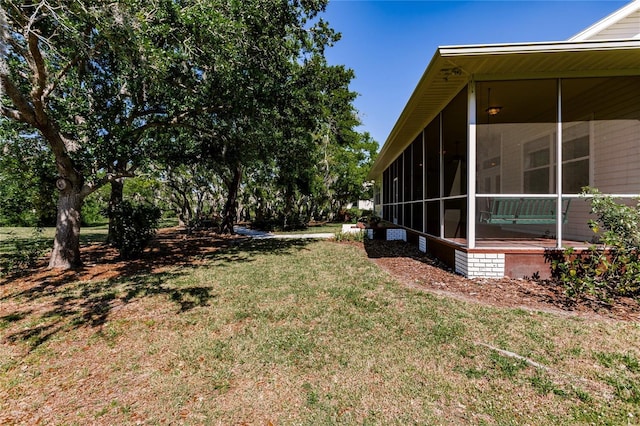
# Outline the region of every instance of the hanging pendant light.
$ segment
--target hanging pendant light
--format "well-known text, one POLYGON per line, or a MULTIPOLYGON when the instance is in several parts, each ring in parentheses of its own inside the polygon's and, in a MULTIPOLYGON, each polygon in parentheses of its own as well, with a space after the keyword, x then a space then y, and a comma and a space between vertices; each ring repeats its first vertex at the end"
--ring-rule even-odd
POLYGON ((502 107, 501 106, 491 105, 491 97, 490 99, 491 93, 491 88, 488 88, 488 100, 487 102, 488 106, 485 111, 490 116, 494 116, 501 112, 502 107))

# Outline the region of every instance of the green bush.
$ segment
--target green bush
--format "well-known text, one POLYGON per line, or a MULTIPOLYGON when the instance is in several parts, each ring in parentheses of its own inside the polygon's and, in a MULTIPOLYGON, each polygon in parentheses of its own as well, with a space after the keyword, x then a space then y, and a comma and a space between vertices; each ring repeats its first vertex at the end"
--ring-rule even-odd
POLYGON ((149 242, 154 236, 158 227, 158 223, 161 216, 161 212, 159 208, 154 206, 140 204, 134 205, 128 201, 124 201, 111 212, 111 243, 119 252, 122 259, 130 259, 138 257, 142 252, 149 242))
POLYGON ((603 195, 595 189, 585 188, 582 195, 592 195, 591 212, 598 218, 589 222, 590 227, 599 237, 601 243, 579 253, 571 248, 550 257, 552 275, 561 281, 569 297, 580 297, 586 295, 593 295, 604 300, 619 296, 637 296, 640 292, 640 203, 633 207, 616 203, 611 197, 603 195))
POLYGON ((351 222, 355 221, 357 218, 362 216, 363 214, 363 210, 357 208, 357 207, 353 207, 349 209, 348 208, 347 213, 348 217, 351 222))

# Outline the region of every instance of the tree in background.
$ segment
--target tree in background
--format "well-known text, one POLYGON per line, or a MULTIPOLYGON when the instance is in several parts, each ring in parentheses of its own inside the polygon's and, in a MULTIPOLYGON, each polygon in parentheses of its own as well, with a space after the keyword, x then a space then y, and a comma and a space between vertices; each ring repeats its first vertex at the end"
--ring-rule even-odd
POLYGON ((222 205, 224 201, 223 184, 217 173, 210 166, 200 163, 199 164, 183 165, 172 167, 168 167, 159 175, 164 188, 164 196, 168 201, 170 207, 175 213, 180 225, 189 228, 195 227, 207 220, 214 220, 219 218, 222 205))
POLYGON ((367 175, 377 156, 378 143, 366 132, 358 135, 350 145, 336 149, 334 146, 329 158, 329 171, 327 182, 330 193, 331 211, 336 215, 350 203, 355 203, 359 200, 369 200, 373 198, 372 188, 365 184, 367 175))
MULTIPOLYGON (((153 84, 166 68, 161 50, 153 50, 144 30, 153 27, 144 25, 145 21, 159 19, 149 10, 141 10, 136 2, 98 3, 89 7, 75 1, 62 1, 55 4, 3 1, 0 11, 0 33, 3 49, 0 59, 0 84, 2 100, 0 111, 2 127, 22 126, 38 132, 55 159, 57 174, 56 185, 58 192, 56 235, 49 266, 59 268, 75 267, 81 263, 79 249, 80 211, 85 198, 104 185, 130 175, 136 166, 130 159, 142 153, 137 143, 146 129, 152 126, 157 109, 152 107, 145 87, 159 87, 153 84), (142 107, 134 101, 139 98, 144 101, 142 107)), ((162 118, 168 116, 166 111, 159 107, 162 118)))
MULTIPOLYGON (((347 87, 352 77, 352 72, 337 72, 343 68, 327 66, 323 51, 340 37, 316 16, 326 8, 326 1, 304 2, 275 2, 248 1, 232 5, 229 11, 235 22, 243 28, 242 39, 238 41, 228 80, 218 78, 209 86, 214 93, 221 92, 221 81, 231 83, 224 91, 226 104, 209 117, 216 134, 203 142, 203 156, 211 159, 224 183, 227 195, 222 212, 222 232, 233 232, 233 224, 237 217, 243 179, 247 173, 263 164, 275 165, 283 180, 287 179, 291 194, 295 187, 308 187, 317 144, 313 136, 329 111, 325 98, 333 95, 334 87, 347 87)), ((348 100, 340 108, 352 110, 348 100)))

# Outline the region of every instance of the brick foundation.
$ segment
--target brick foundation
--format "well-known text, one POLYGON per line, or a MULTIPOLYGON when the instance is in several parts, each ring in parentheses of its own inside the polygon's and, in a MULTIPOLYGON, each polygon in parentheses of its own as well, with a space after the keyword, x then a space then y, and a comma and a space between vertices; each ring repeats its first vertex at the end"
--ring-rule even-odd
POLYGON ((469 278, 501 278, 505 276, 505 253, 472 253, 456 250, 455 253, 455 271, 469 278))

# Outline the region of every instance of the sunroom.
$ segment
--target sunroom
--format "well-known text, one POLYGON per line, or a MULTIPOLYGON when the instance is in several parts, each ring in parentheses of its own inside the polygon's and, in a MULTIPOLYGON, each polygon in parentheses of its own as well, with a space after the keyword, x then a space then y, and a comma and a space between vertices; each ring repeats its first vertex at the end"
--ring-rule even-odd
POLYGON ((640 193, 640 39, 622 39, 611 41, 576 40, 548 43, 442 47, 437 51, 382 149, 369 177, 376 181, 376 210, 380 217, 398 226, 393 237, 417 243, 423 251, 429 251, 467 277, 548 276, 549 268, 544 259, 545 250, 566 247, 584 248, 597 237, 589 227, 590 211, 589 199, 580 196, 581 189, 587 185, 634 205, 640 193))

